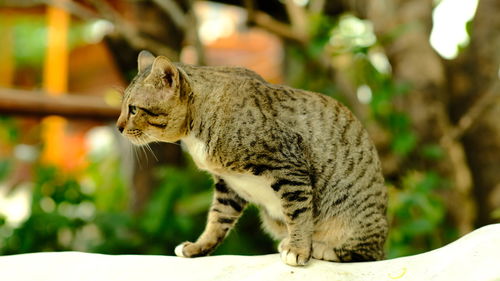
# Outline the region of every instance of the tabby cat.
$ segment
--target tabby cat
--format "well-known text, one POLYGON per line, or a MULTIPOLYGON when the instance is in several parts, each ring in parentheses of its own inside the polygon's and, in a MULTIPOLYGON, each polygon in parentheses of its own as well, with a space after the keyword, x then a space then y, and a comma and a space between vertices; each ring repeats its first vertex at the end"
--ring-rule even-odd
POLYGON ((176 255, 184 257, 195 257, 208 255, 221 243, 249 203, 259 205, 263 228, 274 238, 281 241, 278 248, 283 261, 290 265, 304 265, 312 258, 331 261, 348 262, 378 260, 384 258, 383 247, 388 229, 386 217, 387 195, 377 153, 366 131, 348 109, 335 100, 321 94, 268 83, 255 73, 244 68, 224 67, 202 67, 170 62, 167 58, 142 51, 138 59, 138 73, 126 90, 117 126, 120 132, 136 145, 143 145, 152 142, 174 142, 181 140, 199 168, 212 174, 215 184, 214 195, 205 230, 196 242, 184 242, 175 249, 176 255))

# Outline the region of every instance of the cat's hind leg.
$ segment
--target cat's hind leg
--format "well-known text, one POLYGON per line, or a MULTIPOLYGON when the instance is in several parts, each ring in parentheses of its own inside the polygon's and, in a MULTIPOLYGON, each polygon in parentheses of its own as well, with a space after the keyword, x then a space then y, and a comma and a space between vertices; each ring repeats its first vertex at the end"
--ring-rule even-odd
POLYGON ((326 243, 318 241, 313 241, 312 246, 312 256, 314 259, 337 262, 353 262, 374 261, 378 260, 383 259, 383 250, 378 248, 377 245, 361 245, 358 247, 351 248, 335 247, 326 243))
POLYGON ((215 190, 212 205, 208 215, 207 223, 204 231, 197 240, 196 242, 186 242, 182 243, 175 248, 175 254, 180 257, 194 257, 205 256, 213 252, 224 239, 235 224, 247 203, 247 202, 238 196, 234 191, 230 189, 222 179, 216 178, 215 190))
POLYGON ((336 254, 341 262, 352 262, 375 261, 384 259, 385 254, 384 253, 383 244, 378 241, 357 241, 354 239, 350 239, 348 242, 340 247, 333 249, 336 254))
POLYGON ((351 227, 347 220, 341 220, 337 218, 330 218, 330 219, 318 225, 313 235, 312 250, 312 257, 316 259, 340 262, 355 262, 379 260, 384 258, 383 246, 386 234, 384 231, 385 228, 377 228, 375 227, 362 229, 351 227))
POLYGON ((384 245, 387 235, 387 221, 384 212, 378 212, 380 213, 371 212, 369 217, 363 216, 362 221, 358 221, 356 230, 349 237, 344 243, 334 249, 341 262, 356 262, 381 260, 385 258, 384 245))
POLYGON ((339 262, 340 261, 332 245, 322 241, 314 241, 313 239, 312 246, 312 258, 320 260, 339 262))
POLYGON ((315 230, 312 236, 312 258, 320 260, 332 261, 337 262, 341 261, 335 250, 345 243, 347 237, 351 236, 353 232, 350 228, 348 222, 338 217, 332 217, 315 225, 315 230))

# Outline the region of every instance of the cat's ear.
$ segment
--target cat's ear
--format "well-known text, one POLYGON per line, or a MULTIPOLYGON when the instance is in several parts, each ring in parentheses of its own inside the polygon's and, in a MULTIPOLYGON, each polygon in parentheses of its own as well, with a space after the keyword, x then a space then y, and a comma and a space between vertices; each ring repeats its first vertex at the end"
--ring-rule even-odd
POLYGON ((144 50, 140 52, 138 56, 138 72, 141 73, 147 68, 152 65, 155 59, 154 55, 149 52, 145 50, 144 50))
POLYGON ((159 79, 157 78, 163 79, 166 83, 168 87, 173 87, 177 86, 179 79, 179 73, 177 69, 170 60, 163 56, 159 56, 155 58, 151 68, 151 72, 147 79, 159 79))

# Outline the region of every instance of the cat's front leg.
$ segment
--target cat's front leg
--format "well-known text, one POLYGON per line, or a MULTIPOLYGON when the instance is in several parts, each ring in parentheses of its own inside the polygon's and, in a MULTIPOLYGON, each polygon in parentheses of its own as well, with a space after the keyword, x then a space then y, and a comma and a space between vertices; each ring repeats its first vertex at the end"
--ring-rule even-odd
POLYGON ((230 189, 222 179, 215 177, 215 190, 212 205, 208 215, 207 223, 205 229, 196 242, 186 242, 182 243, 175 248, 175 254, 180 257, 196 257, 208 255, 216 249, 217 247, 224 239, 235 224, 237 220, 240 216, 247 203, 247 202, 238 196, 234 191, 230 189))
POLYGON ((278 194, 282 200, 282 210, 285 217, 285 221, 288 231, 288 237, 282 240, 278 248, 282 259, 286 264, 294 266, 300 265, 304 265, 310 260, 312 247, 312 236, 314 225, 312 211, 312 188, 308 175, 303 176, 285 177, 276 179, 272 187, 278 194))

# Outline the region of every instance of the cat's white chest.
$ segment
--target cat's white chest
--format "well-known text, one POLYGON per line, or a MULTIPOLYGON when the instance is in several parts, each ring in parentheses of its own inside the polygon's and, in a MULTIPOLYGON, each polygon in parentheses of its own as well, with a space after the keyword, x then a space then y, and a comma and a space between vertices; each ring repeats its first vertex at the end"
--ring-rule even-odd
POLYGON ((281 207, 281 203, 279 198, 275 191, 271 188, 272 180, 262 176, 257 176, 249 174, 239 174, 228 171, 215 171, 215 167, 211 166, 207 158, 208 157, 206 146, 203 142, 193 136, 189 136, 182 139, 195 163, 199 168, 220 176, 229 186, 232 189, 245 200, 265 208, 270 216, 277 219, 283 219, 283 215, 281 207))
POLYGON ((201 141, 195 137, 193 136, 188 136, 182 139, 183 144, 184 143, 192 158, 195 163, 200 169, 209 171, 209 166, 207 158, 207 154, 206 145, 201 141))
POLYGON ((248 174, 232 174, 228 175, 222 175, 222 177, 228 185, 244 199, 266 209, 270 216, 276 219, 283 219, 283 214, 279 197, 271 187, 271 180, 261 176, 256 176, 248 174))

